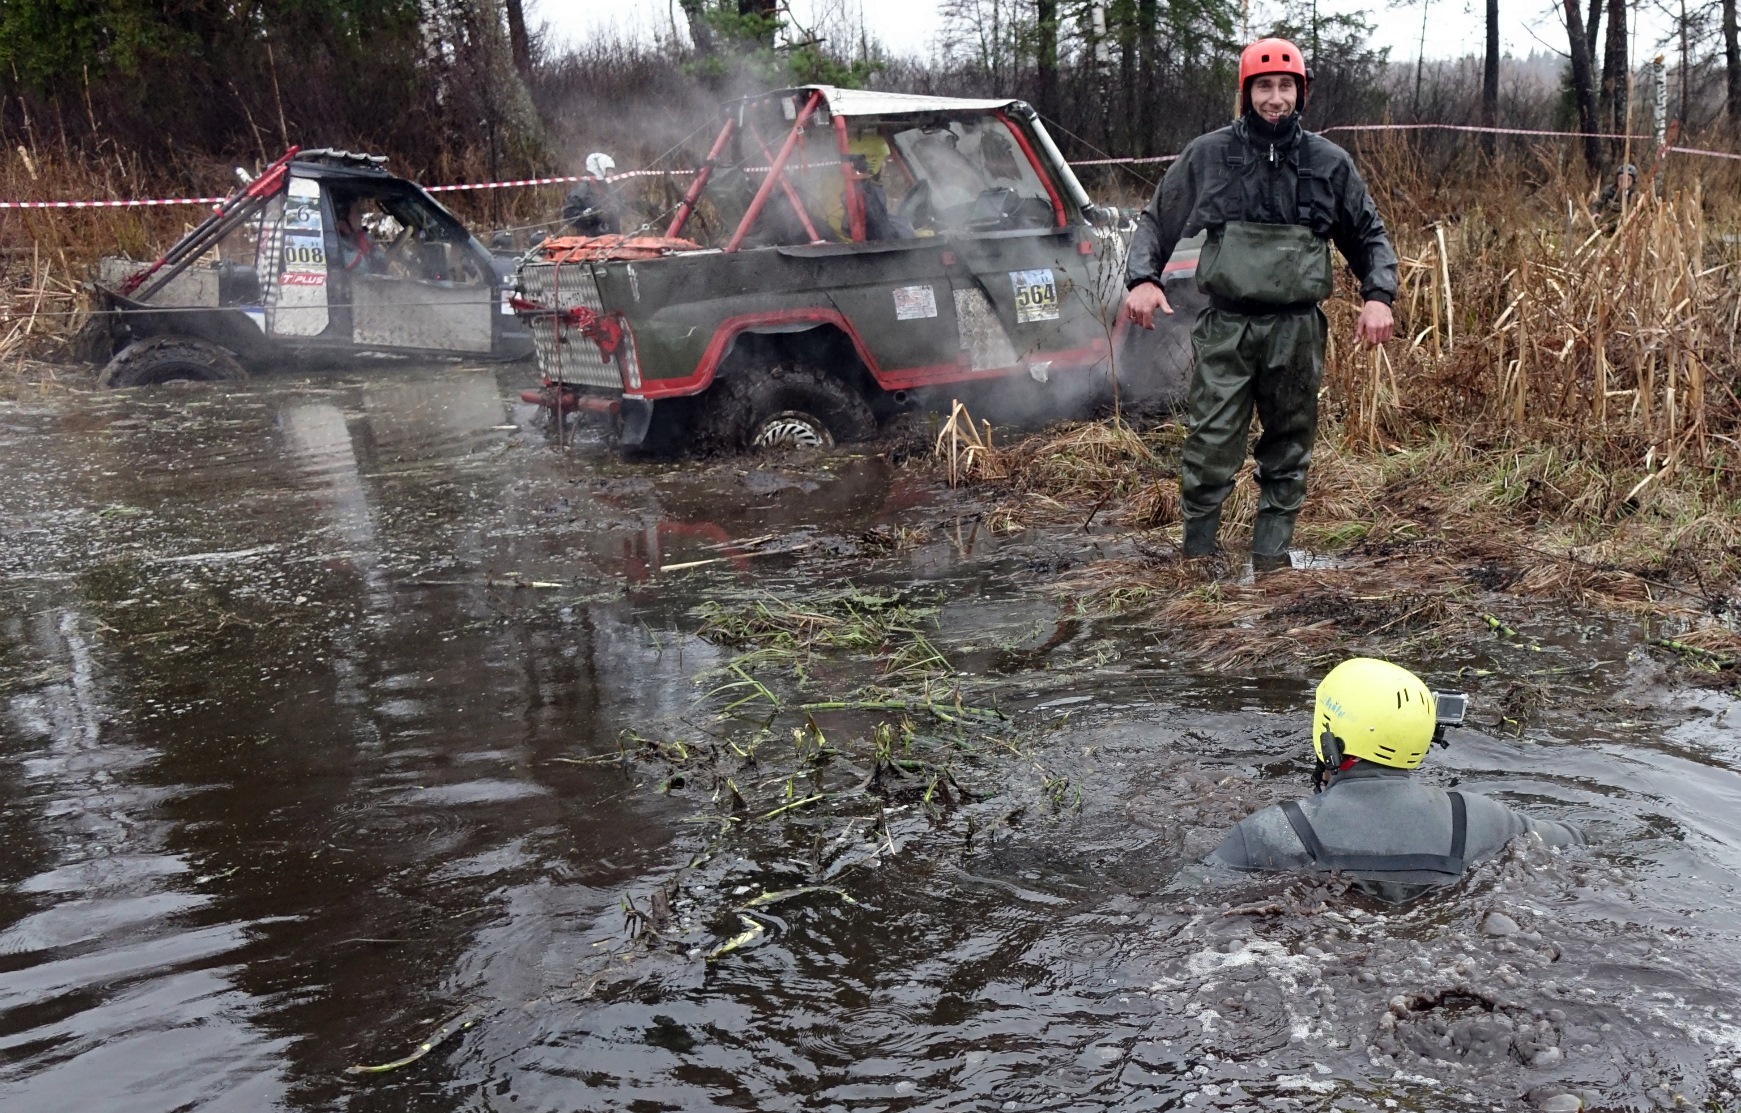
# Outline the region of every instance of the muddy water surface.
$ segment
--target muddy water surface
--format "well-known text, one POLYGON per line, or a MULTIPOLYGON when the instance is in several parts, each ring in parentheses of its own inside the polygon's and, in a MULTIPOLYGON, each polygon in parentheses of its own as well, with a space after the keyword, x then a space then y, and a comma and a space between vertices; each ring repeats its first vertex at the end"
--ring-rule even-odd
MULTIPOLYGON (((1479 722, 1432 756, 1425 775, 1587 826, 1595 846, 1572 855, 1519 846, 1450 893, 1397 910, 1302 879, 1215 877, 1193 864, 1240 814, 1304 789, 1299 723, 1312 675, 1222 675, 1161 653, 1139 630, 1062 618, 1050 577, 1117 549, 1118 539, 1080 533, 993 538, 973 504, 873 455, 720 466, 621 464, 593 440, 559 451, 519 406, 513 373, 449 370, 12 403, 0 416, 0 1108, 23 1110, 1128 1109, 1732 1108, 1741 1084, 1741 734, 1729 696, 1667 684, 1630 631, 1545 613, 1530 642, 1416 658, 1474 691, 1479 722), (1009 716, 995 727, 917 718, 926 743, 959 755, 949 783, 861 789, 877 725, 902 716, 867 710, 719 716, 740 650, 697 636, 709 604, 739 609, 756 596, 818 600, 847 589, 925 602, 925 638, 954 672, 928 681, 1009 716), (1549 694, 1519 734, 1492 710, 1511 679, 1528 674, 1549 694), (825 732, 836 757, 794 766, 792 730, 825 732), (392 1071, 346 1074, 408 1056, 441 1031, 429 1053, 392 1071)), ((888 649, 830 654, 807 665, 807 699, 892 683, 888 649)))

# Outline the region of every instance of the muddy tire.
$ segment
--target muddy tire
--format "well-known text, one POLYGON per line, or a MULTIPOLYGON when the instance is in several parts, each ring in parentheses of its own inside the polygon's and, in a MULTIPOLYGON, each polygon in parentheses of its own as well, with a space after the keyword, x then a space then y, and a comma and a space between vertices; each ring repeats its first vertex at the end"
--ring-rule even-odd
POLYGON ((207 341, 189 337, 161 336, 136 342, 128 346, 110 360, 99 376, 99 386, 106 388, 127 388, 160 384, 172 381, 227 382, 244 381, 248 373, 228 350, 207 341))
POLYGON ((804 364, 784 363, 771 366, 739 368, 699 399, 695 442, 703 451, 736 452, 830 447, 836 444, 870 439, 878 426, 869 404, 848 383, 804 364))

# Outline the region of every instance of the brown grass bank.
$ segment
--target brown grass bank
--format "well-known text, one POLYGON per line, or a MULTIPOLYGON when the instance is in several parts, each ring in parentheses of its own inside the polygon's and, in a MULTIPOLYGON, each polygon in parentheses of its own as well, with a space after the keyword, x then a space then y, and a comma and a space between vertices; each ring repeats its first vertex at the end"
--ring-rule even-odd
POLYGON ((1605 470, 1558 446, 1523 442, 1485 444, 1427 431, 1409 444, 1375 449, 1352 440, 1345 425, 1323 427, 1296 544, 1314 556, 1303 568, 1252 578, 1241 563, 1257 498, 1248 467, 1227 507, 1222 538, 1227 556, 1208 563, 1178 560, 1177 454, 1184 430, 1176 420, 1143 427, 1112 419, 1053 430, 976 453, 962 471, 999 498, 989 516, 994 528, 1013 530, 1033 525, 1109 528, 1128 535, 1134 555, 1081 567, 1057 586, 1087 613, 1150 622, 1160 636, 1214 663, 1247 664, 1271 658, 1332 656, 1358 650, 1392 654, 1527 627, 1542 616, 1633 619, 1702 666, 1731 665, 1741 654, 1731 608, 1741 564, 1741 506, 1726 480, 1708 474, 1605 470))

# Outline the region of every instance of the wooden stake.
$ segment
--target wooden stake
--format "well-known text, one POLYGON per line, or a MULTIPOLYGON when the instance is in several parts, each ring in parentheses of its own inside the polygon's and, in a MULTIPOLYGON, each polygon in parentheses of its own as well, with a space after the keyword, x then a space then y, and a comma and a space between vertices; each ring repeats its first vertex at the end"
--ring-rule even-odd
POLYGON ((1454 349, 1454 310, 1448 266, 1448 253, 1442 224, 1435 224, 1435 231, 1439 249, 1440 267, 1445 305, 1446 327, 1446 351, 1454 349))

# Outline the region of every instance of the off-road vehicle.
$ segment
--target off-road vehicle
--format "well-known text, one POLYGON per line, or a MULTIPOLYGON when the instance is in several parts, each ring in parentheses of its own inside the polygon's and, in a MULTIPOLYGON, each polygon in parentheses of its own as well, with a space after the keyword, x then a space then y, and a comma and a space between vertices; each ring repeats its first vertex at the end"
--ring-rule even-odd
POLYGON ((510 360, 531 354, 532 337, 508 305, 515 259, 494 257, 453 215, 416 184, 387 172, 384 157, 294 148, 221 204, 155 263, 109 258, 100 263, 96 309, 82 338, 86 356, 105 364, 99 382, 108 387, 133 387, 175 380, 232 380, 264 367, 293 363, 331 363, 384 355, 510 360))
POLYGON ((1191 313, 1202 301, 1191 283, 1196 249, 1183 250, 1169 265, 1169 293, 1182 311, 1153 333, 1118 323, 1129 227, 1118 210, 1094 205, 1031 107, 1015 99, 966 100, 805 86, 734 101, 662 234, 551 239, 520 266, 515 306, 533 327, 544 386, 526 397, 560 412, 582 409, 616 413, 622 443, 732 450, 780 444, 820 445, 866 438, 893 411, 979 387, 1001 396, 1028 393, 1035 412, 1113 378, 1150 396, 1182 394, 1191 313))

